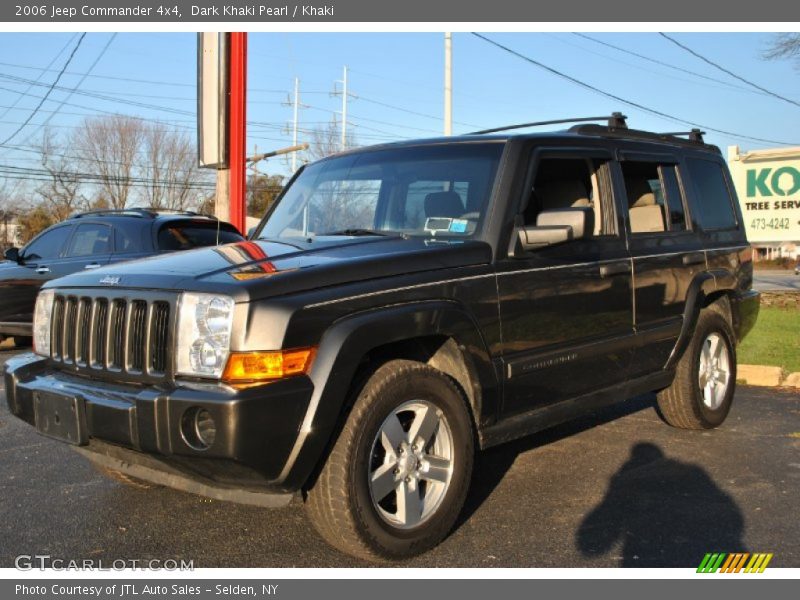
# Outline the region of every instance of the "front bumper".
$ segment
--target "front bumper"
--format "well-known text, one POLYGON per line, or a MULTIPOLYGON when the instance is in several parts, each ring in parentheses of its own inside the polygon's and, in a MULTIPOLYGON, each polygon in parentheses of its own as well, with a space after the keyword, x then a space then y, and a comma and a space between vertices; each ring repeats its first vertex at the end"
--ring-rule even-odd
POLYGON ((35 403, 45 396, 72 398, 80 405, 81 434, 76 441, 80 450, 106 456, 112 455, 124 463, 141 465, 213 487, 243 491, 288 494, 297 491, 297 486, 286 486, 279 477, 295 442, 313 390, 312 381, 303 376, 238 390, 222 384, 185 382, 151 386, 107 383, 63 372, 52 367, 47 360, 31 353, 10 358, 5 365, 6 396, 10 410, 15 416, 37 427, 35 403), (181 421, 186 411, 194 408, 208 410, 216 425, 216 435, 212 445, 204 450, 192 447, 181 433, 181 421), (110 452, 115 447, 124 453, 110 452))

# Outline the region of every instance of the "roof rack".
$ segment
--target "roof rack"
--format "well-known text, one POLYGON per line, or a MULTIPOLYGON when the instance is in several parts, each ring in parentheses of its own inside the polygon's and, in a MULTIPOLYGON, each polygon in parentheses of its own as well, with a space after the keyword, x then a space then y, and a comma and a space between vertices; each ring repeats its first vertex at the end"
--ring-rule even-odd
POLYGON ((608 116, 586 117, 571 118, 534 122, 513 125, 481 130, 472 132, 466 135, 479 135, 524 128, 549 125, 571 123, 581 123, 601 121, 607 121, 607 127, 612 130, 623 129, 627 129, 626 121, 627 117, 620 112, 615 112, 608 116))
POLYGON ((204 217, 216 220, 216 216, 191 211, 172 209, 157 209, 136 207, 121 209, 103 209, 91 210, 73 214, 68 218, 75 219, 93 216, 107 215, 126 216, 130 216, 142 218, 149 217, 155 217, 162 214, 169 214, 204 217))
POLYGON ((698 129, 694 129, 689 132, 660 133, 641 130, 631 129, 620 130, 594 124, 588 125, 578 125, 570 128, 570 132, 579 134, 644 140, 666 142, 678 145, 690 147, 696 147, 701 146, 705 148, 719 152, 718 147, 705 143, 703 138, 704 132, 698 129), (680 136, 687 136, 686 138, 680 136))
POLYGON ((658 134, 664 136, 672 136, 676 137, 681 136, 687 136, 689 141, 704 143, 704 139, 703 136, 707 133, 697 128, 693 128, 691 131, 685 132, 670 132, 658 134))

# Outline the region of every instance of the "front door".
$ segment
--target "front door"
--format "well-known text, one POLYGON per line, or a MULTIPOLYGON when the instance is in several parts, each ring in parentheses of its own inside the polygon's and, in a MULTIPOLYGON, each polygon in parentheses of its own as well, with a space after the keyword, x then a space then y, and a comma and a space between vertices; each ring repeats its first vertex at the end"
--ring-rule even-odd
POLYGON ((625 381, 633 352, 633 319, 631 261, 614 204, 609 165, 611 157, 600 150, 538 150, 532 161, 532 187, 529 198, 523 200, 523 218, 526 225, 534 225, 541 210, 588 206, 595 217, 592 230, 587 237, 527 252, 500 261, 497 273, 502 334, 502 350, 505 384, 503 416, 519 414, 625 381))

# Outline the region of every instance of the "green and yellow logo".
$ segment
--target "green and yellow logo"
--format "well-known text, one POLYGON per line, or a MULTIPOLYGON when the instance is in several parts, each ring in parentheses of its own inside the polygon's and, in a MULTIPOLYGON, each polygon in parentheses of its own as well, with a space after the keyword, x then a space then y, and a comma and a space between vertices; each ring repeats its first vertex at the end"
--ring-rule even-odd
POLYGON ((734 553, 730 554, 722 553, 706 553, 697 570, 698 573, 737 573, 741 572, 748 573, 763 573, 766 568, 773 557, 773 553, 734 553))

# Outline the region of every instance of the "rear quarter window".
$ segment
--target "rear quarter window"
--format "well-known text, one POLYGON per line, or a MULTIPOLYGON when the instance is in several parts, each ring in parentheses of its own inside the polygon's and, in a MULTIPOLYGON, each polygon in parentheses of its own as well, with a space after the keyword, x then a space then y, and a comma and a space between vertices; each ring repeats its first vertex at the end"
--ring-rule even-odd
POLYGON ((176 251, 241 241, 244 239, 233 227, 227 224, 212 222, 171 221, 160 226, 157 236, 158 249, 162 251, 176 251))
POLYGON ((690 158, 687 161, 688 170, 693 182, 696 194, 695 203, 695 211, 701 227, 706 230, 721 229, 737 229, 737 219, 729 186, 721 164, 716 162, 702 159, 690 158))

